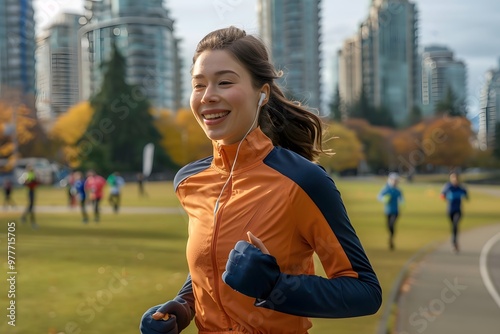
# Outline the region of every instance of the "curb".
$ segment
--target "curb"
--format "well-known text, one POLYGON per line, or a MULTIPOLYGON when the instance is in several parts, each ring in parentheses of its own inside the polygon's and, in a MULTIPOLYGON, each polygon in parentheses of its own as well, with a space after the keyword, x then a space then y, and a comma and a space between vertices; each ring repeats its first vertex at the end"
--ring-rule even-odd
POLYGON ((404 265, 400 271, 391 289, 391 293, 390 294, 383 313, 379 322, 379 325, 376 334, 390 334, 392 333, 389 322, 391 315, 393 315, 393 306, 397 304, 403 283, 409 275, 410 271, 410 267, 414 264, 421 261, 424 257, 436 248, 442 242, 436 241, 428 244, 419 249, 404 265))

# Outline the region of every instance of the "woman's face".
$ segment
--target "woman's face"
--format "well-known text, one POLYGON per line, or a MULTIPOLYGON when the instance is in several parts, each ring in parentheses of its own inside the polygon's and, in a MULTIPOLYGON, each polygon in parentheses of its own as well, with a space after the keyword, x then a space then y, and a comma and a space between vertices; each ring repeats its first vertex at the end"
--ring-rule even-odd
POLYGON ((225 145, 236 143, 242 140, 247 132, 257 126, 258 101, 261 91, 253 87, 250 73, 225 50, 209 50, 200 54, 193 66, 192 73, 192 90, 190 104, 193 114, 208 137, 225 145))

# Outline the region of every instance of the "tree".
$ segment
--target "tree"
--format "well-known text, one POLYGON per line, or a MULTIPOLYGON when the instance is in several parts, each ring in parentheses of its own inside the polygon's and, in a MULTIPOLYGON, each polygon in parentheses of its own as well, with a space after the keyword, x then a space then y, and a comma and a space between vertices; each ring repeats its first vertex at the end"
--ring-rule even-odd
POLYGON ((347 107, 349 118, 358 118, 367 120, 369 123, 370 115, 373 111, 373 109, 368 100, 368 98, 364 89, 362 89, 359 97, 358 100, 351 105, 347 107))
POLYGON ((370 114, 368 119, 372 125, 386 127, 394 128, 395 127, 395 123, 389 109, 388 109, 384 106, 380 106, 380 107, 372 109, 372 113, 370 114))
MULTIPOLYGON (((115 171, 129 172, 142 170, 142 151, 146 144, 151 143, 158 147, 161 140, 161 135, 154 125, 154 119, 150 112, 150 105, 141 87, 127 84, 126 79, 126 61, 115 45, 113 45, 111 59, 103 65, 104 76, 100 91, 90 99, 90 103, 94 113, 89 125, 84 134, 78 142, 80 158, 82 162, 82 166, 87 169, 93 169, 103 174, 115 171)), ((154 167, 175 167, 162 150, 155 150, 154 167)))
POLYGON ((357 137, 355 132, 336 122, 332 122, 328 124, 325 134, 325 139, 324 148, 333 150, 334 155, 330 156, 321 156, 319 162, 324 168, 339 172, 357 169, 360 164, 364 159, 363 149, 363 145, 357 137))
POLYGON ((393 118, 389 110, 383 106, 377 107, 372 106, 369 101, 364 89, 362 89, 359 99, 352 105, 348 107, 348 114, 350 118, 359 118, 367 120, 370 124, 378 126, 387 126, 393 128, 395 125, 393 118))
POLYGON ((472 133, 470 121, 464 117, 445 117, 434 120, 423 133, 421 146, 427 158, 427 163, 440 166, 445 166, 449 168, 460 167, 464 166, 473 153, 471 142, 472 133))
POLYGON ((421 120, 422 122, 422 113, 421 109, 418 105, 414 105, 411 110, 408 119, 408 125, 411 125, 409 126, 419 123, 421 120))
POLYGON ((436 116, 448 116, 455 117, 453 116, 465 117, 467 113, 466 102, 457 98, 453 91, 451 87, 448 87, 447 93, 444 99, 440 101, 436 104, 435 111, 436 116))
POLYGON ((350 119, 343 123, 347 126, 347 127, 355 132, 363 145, 363 152, 367 163, 371 169, 377 172, 383 170, 387 170, 391 160, 392 149, 388 139, 394 130, 388 128, 378 127, 370 125, 367 120, 357 119, 350 119))
POLYGON ((330 119, 335 121, 337 122, 341 122, 342 120, 341 105, 342 103, 339 91, 339 86, 337 85, 334 93, 333 98, 329 105, 330 109, 330 119))
POLYGON ((494 143, 493 154, 495 157, 500 159, 500 122, 497 122, 495 125, 495 139, 494 143))
POLYGON ((156 126, 163 137, 161 144, 173 161, 179 165, 184 165, 188 163, 208 156, 212 154, 212 143, 198 124, 191 111, 187 109, 181 109, 175 114, 165 110, 161 111, 159 118, 155 121, 156 126))
POLYGON ((91 107, 89 101, 83 101, 76 105, 70 107, 68 111, 59 117, 49 133, 49 138, 53 140, 59 147, 61 156, 59 160, 68 165, 74 168, 79 167, 81 162, 79 159, 78 141, 85 133, 95 111, 91 107))
POLYGON ((33 142, 40 130, 37 126, 36 120, 33 116, 33 112, 24 104, 15 105, 0 100, 0 157, 13 158, 13 161, 19 157, 12 156, 15 149, 14 145, 18 144, 17 151, 22 153, 22 147, 33 142))

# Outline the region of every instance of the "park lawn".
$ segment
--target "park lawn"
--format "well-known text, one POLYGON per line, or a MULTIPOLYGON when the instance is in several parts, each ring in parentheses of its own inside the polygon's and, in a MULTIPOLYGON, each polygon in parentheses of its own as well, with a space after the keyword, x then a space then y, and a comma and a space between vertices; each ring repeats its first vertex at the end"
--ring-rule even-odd
MULTIPOLYGON (((100 223, 81 224, 79 213, 75 212, 55 213, 38 213, 39 230, 32 230, 29 226, 16 222, 16 302, 17 310, 16 327, 8 326, 4 320, 0 324, 0 333, 25 334, 39 333, 92 334, 137 334, 140 317, 147 308, 172 298, 184 282, 187 271, 184 251, 187 234, 186 216, 182 214, 104 214, 100 223)), ((434 242, 448 241, 450 231, 445 212, 445 203, 438 198, 441 184, 407 183, 401 184, 406 200, 398 225, 395 251, 388 251, 382 204, 375 200, 384 180, 341 180, 337 182, 353 225, 357 232, 382 284, 384 304, 377 314, 365 317, 333 320, 315 319, 311 334, 330 333, 374 333, 387 302, 394 281, 407 260, 421 248, 434 242)), ((464 205, 463 230, 499 221, 498 198, 471 187, 471 200, 464 205)), ((135 184, 127 185, 124 194, 124 206, 178 206, 170 183, 147 183, 149 200, 138 198, 135 184)), ((37 204, 43 205, 60 205, 65 203, 64 190, 50 187, 39 188, 37 204)), ((6 246, 7 222, 18 219, 18 214, 0 212, 0 246, 3 251, 1 266, 6 274, 6 246)), ((5 313, 8 304, 7 291, 0 291, 0 307, 5 313)), ((193 322, 183 333, 197 333, 193 322)), ((23 204, 24 197, 17 193, 18 204, 23 204)), ((318 262, 318 274, 323 274, 318 262)))
MULTIPOLYGON (((172 182, 146 182, 145 185, 146 196, 139 196, 137 183, 136 182, 126 183, 122 190, 121 202, 123 206, 140 207, 175 207, 179 205, 178 198, 174 195, 172 182)), ((37 188, 36 193, 36 204, 41 205, 64 206, 68 205, 68 189, 64 187, 42 185, 37 188)), ((13 197, 16 203, 25 203, 27 195, 26 189, 20 188, 15 188, 13 192, 13 197)), ((109 193, 109 186, 104 187, 104 194, 102 204, 104 206, 108 206, 107 198, 109 193)))

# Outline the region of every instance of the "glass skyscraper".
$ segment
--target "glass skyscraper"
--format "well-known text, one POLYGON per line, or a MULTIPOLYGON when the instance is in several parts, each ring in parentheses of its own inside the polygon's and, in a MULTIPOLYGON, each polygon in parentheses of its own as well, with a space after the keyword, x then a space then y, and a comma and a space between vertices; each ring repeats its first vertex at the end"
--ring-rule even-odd
POLYGON ((141 87, 154 108, 163 109, 178 110, 181 106, 182 93, 181 64, 178 47, 179 41, 174 36, 173 20, 169 16, 168 10, 163 7, 162 0, 147 0, 143 1, 127 0, 85 0, 85 23, 80 30, 81 54, 80 64, 81 68, 81 79, 80 98, 86 99, 95 94, 100 87, 103 73, 100 66, 109 59, 114 42, 127 61, 127 82, 141 87))
POLYGON ((481 108, 479 116, 479 126, 478 137, 480 148, 484 150, 490 148, 494 147, 496 139, 500 134, 495 133, 497 123, 500 122, 500 59, 499 57, 497 68, 490 70, 486 73, 486 80, 483 89, 481 99, 481 108))
POLYGON ((425 47, 422 54, 422 112, 423 116, 433 116, 434 114, 436 105, 441 101, 445 100, 450 90, 456 102, 465 108, 467 95, 466 82, 466 65, 461 61, 454 59, 454 55, 451 50, 444 46, 433 45, 425 47))
POLYGON ((321 65, 320 40, 321 36, 320 30, 321 26, 320 21, 320 0, 259 0, 258 6, 260 34, 271 52, 271 59, 276 68, 283 71, 283 76, 280 80, 280 85, 289 96, 302 102, 309 107, 319 109, 321 93, 321 79, 320 75, 321 65))
POLYGON ((34 16, 32 0, 0 0, 0 95, 4 94, 5 91, 14 89, 24 95, 33 95, 35 91, 35 31, 34 16))
POLYGON ((407 0, 372 0, 369 16, 361 27, 362 45, 363 87, 369 99, 374 106, 388 108, 396 124, 400 125, 406 122, 412 108, 419 104, 420 93, 418 45, 418 28, 417 11, 415 5, 407 0))
POLYGON ((66 112, 72 106, 79 102, 78 51, 78 45, 77 40, 80 23, 81 15, 67 13, 63 13, 58 15, 50 26, 37 39, 36 61, 37 73, 36 83, 37 91, 36 102, 37 112, 40 119, 47 120, 51 120, 66 112))
POLYGON ((346 40, 342 48, 339 52, 339 89, 341 100, 348 105, 355 103, 360 99, 362 89, 371 106, 382 107, 388 110, 397 126, 405 125, 413 107, 420 105, 420 68, 418 50, 418 25, 417 10, 415 5, 406 0, 372 0, 370 5, 368 18, 362 22, 358 31, 354 36, 346 40))

